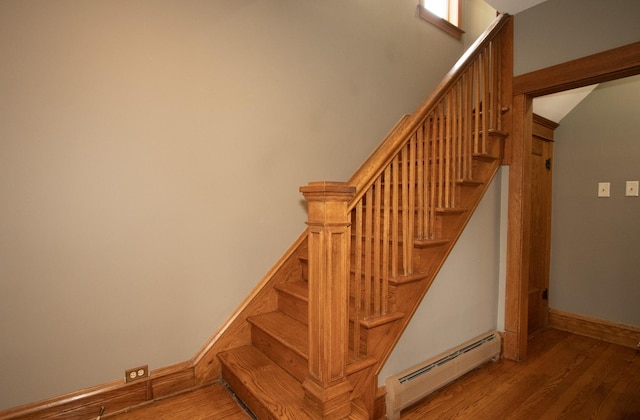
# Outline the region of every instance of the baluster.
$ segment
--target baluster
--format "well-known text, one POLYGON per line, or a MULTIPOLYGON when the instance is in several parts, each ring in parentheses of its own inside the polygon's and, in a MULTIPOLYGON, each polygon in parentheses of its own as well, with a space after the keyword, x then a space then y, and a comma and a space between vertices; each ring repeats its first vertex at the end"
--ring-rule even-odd
POLYGON ((443 146, 445 133, 444 126, 445 128, 444 119, 444 107, 442 102, 438 104, 438 135, 437 139, 438 165, 437 163, 438 169, 437 183, 438 193, 438 207, 441 208, 444 206, 444 187, 443 183, 444 177, 444 172, 443 174, 444 166, 443 164, 444 160, 444 148, 443 146))
POLYGON ((489 43, 486 48, 487 52, 488 80, 488 94, 489 98, 488 119, 488 125, 486 128, 487 131, 492 128, 495 128, 495 99, 495 52, 492 43, 489 43))
POLYGON ((382 185, 381 179, 379 176, 375 183, 374 195, 375 199, 373 207, 374 207, 374 215, 373 248, 373 275, 371 280, 373 284, 373 316, 380 316, 381 298, 380 294, 381 262, 381 243, 382 239, 381 235, 382 221, 381 219, 382 215, 381 203, 382 193, 381 189, 382 185))
POLYGON ((411 274, 413 271, 413 263, 412 259, 413 255, 413 247, 415 236, 415 221, 416 179, 416 168, 417 164, 416 159, 417 136, 414 132, 409 142, 409 160, 410 164, 409 169, 409 177, 408 192, 409 190, 408 213, 407 240, 404 245, 406 257, 406 264, 407 268, 404 274, 411 274))
POLYGON ((429 199, 430 225, 429 238, 433 240, 435 233, 435 218, 436 198, 437 186, 436 182, 437 164, 437 152, 436 148, 437 140, 438 126, 437 108, 432 115, 433 124, 430 133, 430 138, 431 142, 430 147, 431 151, 430 155, 431 157, 430 176, 429 199))
POLYGON ((359 320, 363 318, 362 309, 362 285, 363 279, 362 264, 363 252, 362 248, 363 242, 363 202, 361 198, 357 204, 355 210, 355 234, 354 239, 355 243, 354 258, 354 287, 353 291, 354 299, 354 313, 352 314, 353 324, 353 350, 356 355, 360 355, 360 325, 359 320))
POLYGON ((391 234, 392 244, 391 267, 391 275, 397 277, 399 273, 399 266, 398 262, 399 256, 399 223, 400 219, 399 210, 399 156, 397 155, 393 158, 392 167, 392 198, 392 223, 391 234))
POLYGON ((460 81, 457 81, 453 88, 453 106, 452 104, 454 122, 453 120, 452 141, 452 153, 453 157, 452 162, 452 208, 457 206, 456 200, 457 198, 456 192, 458 187, 456 181, 460 178, 462 170, 461 169, 461 156, 460 149, 461 145, 460 138, 460 120, 461 116, 460 107, 460 81))
POLYGON ((464 101, 465 107, 465 124, 464 147, 465 164, 464 179, 472 179, 472 141, 473 107, 472 103, 473 97, 473 69, 469 69, 465 74, 465 97, 464 101))
POLYGON ((409 224, 409 193, 408 189, 409 179, 409 169, 408 147, 406 144, 402 151, 402 168, 401 172, 402 179, 401 184, 402 206, 402 236, 403 276, 408 274, 406 245, 409 241, 408 232, 407 228, 409 224))
POLYGON ((430 135, 429 135, 432 125, 432 118, 428 116, 422 127, 423 145, 422 144, 423 154, 423 163, 422 178, 423 191, 422 195, 423 207, 424 227, 422 233, 422 239, 430 239, 430 224, 431 224, 429 208, 429 192, 431 187, 429 184, 429 171, 431 163, 430 164, 429 141, 430 135))
POLYGON ((389 268, 389 236, 391 212, 390 199, 390 181, 391 170, 390 166, 385 167, 384 178, 385 182, 384 189, 384 196, 383 201, 384 215, 382 243, 382 279, 381 292, 382 300, 381 313, 385 315, 388 311, 388 290, 389 268))
POLYGON ((418 164, 417 169, 417 197, 418 201, 417 206, 417 234, 420 239, 424 238, 425 226, 425 207, 424 192, 425 188, 424 181, 424 167, 426 164, 424 157, 424 125, 421 125, 416 132, 417 138, 417 160, 418 164))
POLYGON ((490 104, 488 103, 489 99, 488 97, 489 83, 489 64, 488 55, 486 49, 481 53, 482 75, 482 101, 483 105, 481 134, 481 146, 480 153, 486 153, 487 149, 487 140, 488 126, 487 115, 489 111, 488 109, 490 104))
POLYGON ((502 77, 501 79, 502 71, 502 45, 499 39, 495 39, 497 40, 493 41, 495 48, 496 65, 494 71, 495 75, 496 97, 496 123, 495 128, 498 130, 502 130, 502 103, 502 77))
POLYGON ((474 78, 474 93, 475 91, 474 100, 474 136, 473 153, 478 153, 480 149, 480 131, 481 109, 481 93, 480 64, 480 60, 476 59, 473 64, 474 78))
POLYGON ((369 318, 371 315, 371 292, 372 270, 372 254, 373 218, 373 194, 371 188, 368 189, 365 195, 365 202, 366 206, 365 211, 365 242, 364 265, 364 276, 363 280, 364 284, 364 314, 364 318, 369 318))
POLYGON ((451 191, 450 187, 451 179, 451 147, 452 125, 452 108, 451 91, 449 91, 445 97, 446 105, 446 132, 444 140, 445 142, 445 150, 444 171, 444 186, 445 190, 444 194, 445 198, 445 208, 449 208, 451 205, 451 191))
POLYGON ((462 141, 463 129, 463 109, 462 92, 463 82, 461 78, 455 85, 456 91, 456 105, 455 109, 456 121, 455 151, 456 155, 456 171, 454 177, 454 181, 463 178, 463 145, 462 141))

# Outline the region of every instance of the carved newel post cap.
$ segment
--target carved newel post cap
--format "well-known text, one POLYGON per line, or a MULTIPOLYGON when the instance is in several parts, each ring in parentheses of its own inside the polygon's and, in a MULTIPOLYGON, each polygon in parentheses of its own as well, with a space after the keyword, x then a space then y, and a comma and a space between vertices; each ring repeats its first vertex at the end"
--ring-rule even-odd
POLYGON ((306 186, 300 187, 300 190, 307 201, 350 201, 355 194, 355 187, 343 182, 320 181, 318 182, 311 182, 306 186))

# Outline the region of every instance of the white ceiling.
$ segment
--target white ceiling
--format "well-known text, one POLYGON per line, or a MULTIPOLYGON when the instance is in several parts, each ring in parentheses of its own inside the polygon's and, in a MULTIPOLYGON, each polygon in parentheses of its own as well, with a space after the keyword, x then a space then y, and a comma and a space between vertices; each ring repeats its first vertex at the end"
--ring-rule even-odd
POLYGON ((511 15, 515 15, 515 14, 532 7, 540 3, 542 3, 547 0, 485 0, 486 2, 499 12, 504 13, 508 13, 511 15))
POLYGON ((550 120, 559 123, 573 108, 596 88, 598 84, 561 92, 550 95, 533 98, 533 112, 550 120))

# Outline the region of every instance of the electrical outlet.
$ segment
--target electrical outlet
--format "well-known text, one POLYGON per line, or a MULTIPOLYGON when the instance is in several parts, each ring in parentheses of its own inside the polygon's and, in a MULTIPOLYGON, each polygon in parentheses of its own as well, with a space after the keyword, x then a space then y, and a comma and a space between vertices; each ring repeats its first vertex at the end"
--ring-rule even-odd
POLYGON ((149 377, 148 365, 138 367, 134 368, 125 370, 125 383, 127 383, 143 379, 149 377))
POLYGON ((638 181, 626 181, 626 190, 625 195, 628 196, 638 196, 639 194, 639 186, 640 182, 638 181))
POLYGON ((610 197, 610 183, 608 182, 602 182, 598 183, 598 197, 610 197))

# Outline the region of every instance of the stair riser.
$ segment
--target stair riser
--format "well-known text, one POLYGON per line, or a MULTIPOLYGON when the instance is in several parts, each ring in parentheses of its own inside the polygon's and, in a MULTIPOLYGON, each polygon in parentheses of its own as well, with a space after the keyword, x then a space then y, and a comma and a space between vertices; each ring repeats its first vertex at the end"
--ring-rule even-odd
POLYGON ((243 402, 250 411, 260 419, 271 419, 276 420, 276 417, 272 416, 268 409, 264 406, 254 397, 252 392, 247 388, 242 380, 234 375, 235 374, 222 363, 222 377, 241 401, 243 402))
POLYGON ((303 357, 298 353, 284 345, 264 331, 254 325, 251 330, 252 344, 256 347, 286 371, 294 377, 301 383, 306 378, 308 370, 308 362, 307 358, 303 357))
POLYGON ((291 317, 303 323, 303 324, 308 325, 308 304, 307 302, 289 294, 281 292, 279 292, 278 297, 278 310, 291 317))

